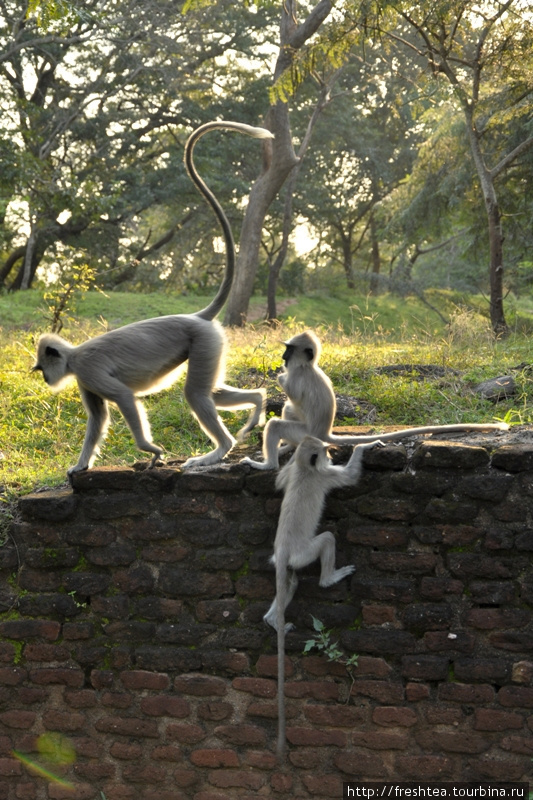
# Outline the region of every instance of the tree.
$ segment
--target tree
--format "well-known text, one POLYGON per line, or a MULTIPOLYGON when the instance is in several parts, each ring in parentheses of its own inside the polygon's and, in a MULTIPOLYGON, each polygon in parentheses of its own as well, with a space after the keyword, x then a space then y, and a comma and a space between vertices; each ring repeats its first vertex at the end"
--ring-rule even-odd
MULTIPOLYGON (((278 96, 271 104, 265 116, 265 124, 274 134, 274 140, 265 144, 263 170, 252 187, 247 208, 241 229, 239 251, 233 288, 228 301, 225 323, 234 326, 242 326, 245 322, 258 262, 262 227, 268 209, 290 173, 298 162, 294 148, 290 126, 290 114, 288 102, 278 96)), ((298 0, 282 0, 280 7, 281 16, 279 49, 274 71, 274 82, 280 80, 284 74, 289 73, 294 65, 296 55, 319 29, 333 8, 332 0, 319 0, 302 22, 298 21, 298 0)))
POLYGON ((417 36, 410 39, 399 31, 387 30, 388 36, 401 45, 404 53, 411 51, 418 58, 424 58, 434 79, 445 78, 464 116, 465 133, 485 207, 489 245, 490 313, 492 328, 496 334, 505 334, 507 330, 503 303, 504 275, 502 211, 495 184, 533 147, 533 137, 529 126, 533 94, 531 5, 525 0, 489 1, 481 5, 470 0, 452 4, 445 0, 428 0, 417 4, 394 3, 399 16, 417 36), (514 135, 508 136, 511 122, 514 135))
MULTIPOLYGON (((251 31, 255 32, 254 48, 262 43, 261 29, 269 26, 268 13, 255 13, 226 0, 209 9, 198 9, 184 17, 176 4, 130 0, 115 4, 96 0, 60 4, 63 11, 54 18, 52 2, 31 6, 47 17, 38 19, 25 0, 4 0, 0 16, 0 100, 3 110, 0 144, 3 171, 0 180, 0 283, 13 289, 30 286, 43 259, 55 270, 70 253, 85 253, 109 285, 134 273, 140 259, 153 257, 173 240, 192 207, 199 208, 198 197, 186 179, 182 163, 183 142, 191 129, 217 113, 217 99, 208 109, 206 100, 213 97, 213 84, 225 85, 227 68, 221 57, 232 51, 251 52, 251 31), (176 211, 173 220, 164 214, 148 216, 149 210, 164 207, 176 211)), ((236 184, 227 174, 227 159, 219 159, 227 190, 235 192, 236 184)), ((246 150, 246 143, 240 147, 239 158, 246 150)))

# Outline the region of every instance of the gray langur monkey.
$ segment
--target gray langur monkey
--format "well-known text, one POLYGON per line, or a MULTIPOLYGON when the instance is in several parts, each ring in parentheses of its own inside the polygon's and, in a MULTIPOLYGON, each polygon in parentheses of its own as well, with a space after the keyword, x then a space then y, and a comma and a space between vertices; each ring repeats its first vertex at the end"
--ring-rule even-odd
POLYGON ((320 341, 312 331, 305 331, 284 343, 286 347, 283 357, 285 369, 277 378, 288 399, 283 408, 281 418, 274 417, 268 421, 263 434, 263 462, 255 461, 247 457, 241 461, 258 470, 278 469, 279 465, 279 455, 298 445, 307 434, 331 445, 352 445, 362 443, 397 440, 409 436, 434 433, 442 434, 466 431, 506 431, 510 427, 505 423, 457 424, 416 427, 382 434, 368 435, 334 435, 332 431, 336 410, 336 400, 331 381, 318 365, 321 348, 320 341), (280 447, 281 442, 287 443, 280 447))
POLYGON ((328 447, 315 437, 305 436, 297 448, 293 458, 279 472, 276 481, 276 488, 284 492, 274 544, 274 553, 272 560, 276 569, 276 596, 270 608, 264 617, 264 621, 276 629, 278 654, 278 734, 277 749, 278 757, 283 758, 286 745, 286 731, 284 689, 285 634, 293 628, 292 623, 285 624, 285 610, 295 593, 298 581, 295 571, 306 566, 319 559, 321 569, 319 583, 321 587, 331 586, 354 572, 356 566, 350 565, 335 569, 335 538, 332 532, 326 531, 316 535, 327 493, 334 488, 355 484, 361 475, 363 450, 382 444, 377 441, 356 446, 346 466, 336 466, 332 464, 327 452, 328 447))
POLYGON ((225 339, 221 326, 214 320, 226 301, 232 285, 235 267, 235 250, 231 227, 217 199, 198 174, 193 161, 193 150, 196 143, 206 132, 217 129, 233 130, 260 139, 272 138, 271 131, 231 121, 214 121, 202 125, 191 134, 185 146, 185 163, 189 176, 214 211, 221 226, 226 248, 226 263, 224 276, 217 294, 207 307, 193 314, 168 315, 136 322, 94 338, 75 346, 55 334, 44 334, 39 338, 36 363, 32 371, 41 370, 47 384, 59 391, 69 379, 76 378, 88 419, 84 443, 77 464, 68 470, 68 475, 88 468, 92 465, 109 423, 108 402, 115 403, 125 418, 139 449, 153 454, 151 461, 152 468, 165 451, 152 441, 149 423, 139 397, 168 387, 178 378, 181 364, 188 360, 188 370, 184 388, 184 394, 201 427, 215 445, 215 449, 204 455, 188 459, 183 466, 210 465, 220 461, 236 442, 217 414, 217 409, 252 408, 247 422, 237 435, 237 440, 242 440, 255 425, 264 423, 265 393, 263 389, 245 391, 223 384, 223 360, 225 339))

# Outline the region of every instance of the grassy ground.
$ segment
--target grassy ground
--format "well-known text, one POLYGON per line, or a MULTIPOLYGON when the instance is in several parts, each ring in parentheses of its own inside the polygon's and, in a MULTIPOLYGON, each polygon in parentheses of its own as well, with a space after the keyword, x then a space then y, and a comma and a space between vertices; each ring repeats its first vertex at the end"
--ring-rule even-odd
MULTIPOLYGON (((330 375, 337 391, 376 406, 376 428, 380 425, 490 421, 496 418, 531 423, 532 380, 523 366, 513 373, 520 389, 513 399, 496 405, 478 398, 471 389, 480 380, 505 374, 518 365, 533 363, 531 335, 518 329, 502 342, 493 341, 486 319, 474 311, 458 307, 451 296, 440 296, 435 302, 451 323, 444 325, 440 317, 413 297, 405 300, 387 296, 377 298, 308 296, 282 304, 285 319, 274 329, 258 321, 243 330, 228 331, 228 382, 241 386, 265 385, 270 396, 278 390, 273 372, 281 366, 282 340, 307 327, 315 327, 323 342, 322 368, 330 375), (449 369, 443 377, 420 380, 413 372, 398 377, 379 373, 379 367, 392 364, 427 364, 449 369)), ((38 334, 48 329, 46 306, 39 291, 0 296, 0 344, 3 352, 0 368, 0 485, 4 500, 40 486, 63 484, 67 468, 76 462, 84 435, 85 417, 75 385, 54 396, 38 374, 30 374, 38 334)), ((107 296, 93 292, 80 300, 61 334, 75 342, 144 317, 194 311, 203 306, 203 298, 114 294, 107 296)), ((169 457, 183 457, 209 449, 209 444, 189 413, 178 384, 173 389, 145 399, 155 441, 165 446, 169 457)), ((128 464, 145 457, 136 450, 122 416, 116 411, 99 463, 128 464)), ((240 427, 245 412, 224 415, 233 433, 240 427)), ((261 297, 252 303, 251 316, 260 320, 265 306, 261 297)), ((516 320, 527 319, 528 308, 515 316, 516 320)))

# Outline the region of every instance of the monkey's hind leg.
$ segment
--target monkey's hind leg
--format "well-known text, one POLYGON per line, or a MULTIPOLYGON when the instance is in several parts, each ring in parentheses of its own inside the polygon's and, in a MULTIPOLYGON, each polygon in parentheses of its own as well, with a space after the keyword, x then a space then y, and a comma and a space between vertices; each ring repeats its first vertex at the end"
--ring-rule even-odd
POLYGON ((248 419, 246 423, 238 432, 236 436, 238 442, 242 442, 251 430, 258 425, 263 426, 266 420, 265 415, 266 397, 266 393, 264 389, 251 390, 236 388, 223 384, 216 388, 213 393, 213 397, 216 407, 223 409, 236 410, 244 408, 252 408, 248 419))
POLYGON ((321 566, 321 572, 319 582, 320 587, 328 587, 338 582, 355 571, 355 565, 349 565, 335 570, 335 537, 330 531, 326 531, 315 537, 312 542, 313 550, 316 554, 315 558, 320 558, 321 566))
MULTIPOLYGON (((285 594, 284 611, 291 601, 295 593, 298 583, 298 578, 296 574, 293 570, 288 570, 286 576, 285 594)), ((277 630, 277 607, 278 597, 276 596, 268 611, 263 618, 264 622, 277 630)), ((295 626, 291 623, 286 623, 284 628, 286 633, 292 630, 295 626)))

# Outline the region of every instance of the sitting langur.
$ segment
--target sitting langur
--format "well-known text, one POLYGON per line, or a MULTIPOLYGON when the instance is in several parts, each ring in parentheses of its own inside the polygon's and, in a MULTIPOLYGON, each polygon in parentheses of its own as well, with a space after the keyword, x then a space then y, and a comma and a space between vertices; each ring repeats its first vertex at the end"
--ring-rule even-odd
POLYGON ((153 454, 151 466, 160 458, 164 449, 152 442, 150 428, 139 396, 158 391, 171 385, 179 375, 179 367, 188 360, 188 369, 184 390, 185 396, 201 427, 214 443, 215 449, 205 455, 188 459, 184 466, 215 464, 234 446, 235 440, 217 415, 217 408, 228 409, 252 408, 249 419, 236 437, 241 440, 255 425, 264 422, 264 390, 240 390, 223 384, 223 360, 225 339, 221 327, 214 319, 226 301, 232 285, 235 263, 235 249, 230 225, 218 201, 197 173, 193 159, 193 148, 199 138, 209 131, 216 129, 234 130, 257 138, 272 138, 270 131, 235 122, 218 121, 205 124, 191 134, 185 146, 185 162, 190 177, 215 212, 221 226, 226 246, 226 266, 222 283, 216 296, 207 307, 193 314, 168 315, 133 323, 89 340, 76 347, 54 334, 45 334, 39 338, 36 363, 33 369, 42 371, 46 383, 58 391, 68 379, 76 378, 88 418, 85 440, 77 464, 69 469, 69 474, 89 468, 97 455, 99 443, 105 435, 109 420, 108 402, 116 403, 130 428, 139 449, 153 454))
POLYGON ((341 445, 396 440, 409 436, 420 434, 438 433, 442 434, 467 431, 507 430, 509 426, 505 423, 461 424, 415 427, 384 434, 366 435, 336 435, 331 433, 336 411, 336 399, 330 379, 318 365, 320 350, 320 341, 310 330, 295 336, 285 343, 286 347, 283 357, 285 369, 277 379, 288 398, 282 410, 282 418, 271 418, 265 428, 263 436, 263 463, 246 457, 241 461, 257 469, 266 470, 279 468, 279 454, 298 445, 306 435, 311 435, 326 443, 341 445), (280 448, 280 442, 288 443, 280 448))
POLYGON ((327 447, 317 438, 305 436, 299 445, 292 460, 280 470, 276 480, 276 487, 284 492, 274 546, 273 562, 276 569, 276 597, 263 620, 277 630, 278 656, 278 755, 282 757, 285 746, 284 668, 285 646, 285 635, 293 626, 285 623, 285 610, 294 595, 298 582, 295 570, 302 568, 320 558, 320 586, 327 587, 336 583, 353 572, 355 568, 352 564, 335 570, 335 536, 329 531, 316 534, 327 493, 334 488, 355 484, 361 474, 363 451, 381 443, 376 441, 355 447, 346 467, 332 465, 327 453, 327 447))

